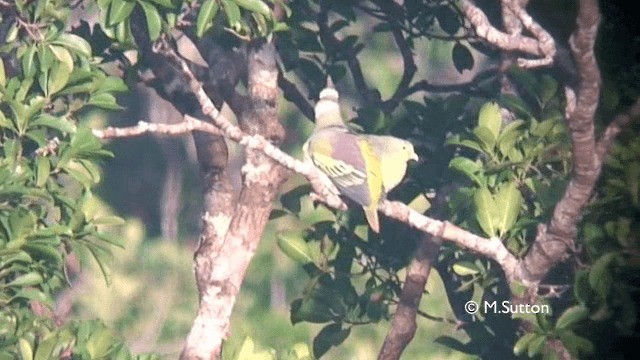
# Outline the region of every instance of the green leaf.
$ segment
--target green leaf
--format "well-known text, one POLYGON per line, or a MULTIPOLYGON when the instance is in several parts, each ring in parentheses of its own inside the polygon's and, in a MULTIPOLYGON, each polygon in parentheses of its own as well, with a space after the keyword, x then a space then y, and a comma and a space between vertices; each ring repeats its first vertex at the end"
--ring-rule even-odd
POLYGON ((328 305, 315 300, 313 297, 308 299, 296 299, 291 304, 291 312, 290 316, 292 324, 296 324, 300 322, 305 321, 312 323, 324 323, 333 320, 332 310, 328 305))
POLYGON ((455 35, 459 31, 462 25, 460 17, 448 4, 443 6, 438 6, 435 12, 435 16, 441 29, 450 35, 455 35))
POLYGON ((421 193, 416 196, 411 202, 407 204, 408 207, 420 213, 424 213, 426 211, 430 208, 431 208, 431 204, 429 200, 425 195, 421 193))
POLYGON ((472 130, 473 133, 483 146, 483 152, 489 155, 493 155, 493 152, 497 139, 490 130, 482 126, 478 126, 472 130))
POLYGON ((19 32, 19 28, 18 27, 19 23, 14 21, 12 25, 10 26, 5 39, 5 43, 9 44, 10 43, 14 42, 17 38, 18 32, 19 32))
POLYGON ((449 164, 449 168, 454 169, 459 171, 475 182, 477 185, 482 186, 484 183, 483 179, 479 175, 482 170, 482 166, 474 161, 464 157, 454 157, 449 164))
POLYGON ((31 120, 30 126, 42 126, 58 130, 64 133, 75 133, 77 128, 75 124, 71 122, 67 119, 63 117, 55 117, 50 115, 46 113, 44 113, 35 118, 32 122, 31 120))
POLYGON ((21 275, 17 277, 6 285, 9 286, 32 286, 37 285, 43 282, 44 280, 43 276, 37 272, 30 272, 21 275))
POLYGON ((241 16, 240 9, 235 1, 229 0, 222 0, 224 10, 227 17, 227 21, 230 27, 235 28, 239 25, 240 20, 241 16))
POLYGON ((499 213, 499 217, 497 220, 497 225, 499 230, 503 234, 510 230, 517 220, 522 205, 523 199, 515 181, 512 181, 500 189, 496 195, 495 199, 496 209, 499 213))
POLYGON ((543 106, 549 102, 556 94, 558 90, 558 82, 549 75, 545 73, 542 77, 541 86, 541 90, 539 96, 539 98, 543 106))
POLYGON ((610 263, 618 256, 618 252, 611 252, 598 258, 594 263, 589 272, 589 283, 592 289, 594 289, 597 294, 604 298, 607 297, 613 281, 613 277, 609 268, 610 263))
POLYGON ((16 129, 12 121, 11 121, 5 117, 4 113, 0 110, 0 128, 5 128, 10 130, 14 132, 16 131, 16 129))
POLYGON ((32 360, 33 358, 33 350, 30 343, 26 339, 22 338, 20 338, 18 343, 19 349, 20 350, 21 360, 32 360))
POLYGON ((546 337, 544 335, 538 334, 534 334, 534 338, 530 341, 528 348, 528 356, 531 358, 540 353, 540 352, 543 348, 546 341, 546 337))
POLYGON ((260 0, 235 0, 237 5, 248 10, 262 15, 269 19, 271 18, 272 14, 271 10, 267 4, 260 0))
POLYGON ((125 19, 129 17, 134 8, 136 4, 134 1, 120 0, 113 0, 110 7, 108 24, 111 26, 115 25, 121 22, 125 19))
POLYGON ((474 60, 473 56, 467 46, 462 45, 461 43, 457 43, 453 46, 452 53, 452 59, 455 67, 458 72, 462 74, 464 70, 471 70, 474 65, 474 60))
POLYGON ((88 243, 86 247, 90 252, 93 256, 100 269, 106 284, 109 285, 111 284, 111 272, 108 265, 112 258, 111 252, 108 250, 95 244, 88 243))
POLYGON ((470 355, 474 355, 475 351, 474 346, 470 342, 466 344, 457 339, 450 336, 439 336, 433 341, 444 346, 451 349, 470 355))
POLYGON ((580 321, 586 318, 589 314, 589 310, 585 307, 581 305, 578 305, 571 307, 566 310, 561 314, 556 323, 556 329, 562 329, 567 328, 580 321))
POLYGON ((61 63, 68 69, 69 73, 73 71, 74 65, 73 57, 70 52, 66 48, 61 46, 49 45, 49 48, 54 55, 57 60, 61 63))
POLYGON ((219 9, 219 6, 217 0, 206 0, 201 7, 197 17, 196 26, 196 34, 198 38, 202 37, 205 32, 212 26, 212 22, 216 15, 219 9))
POLYGON ((124 92, 128 90, 128 88, 123 79, 113 76, 108 76, 101 81, 96 92, 101 93, 124 92))
POLYGON ((4 254, 3 253, 3 258, 0 258, 2 260, 0 263, 0 269, 2 269, 15 262, 29 263, 33 261, 33 260, 29 255, 29 254, 24 251, 19 251, 14 255, 10 257, 5 257, 8 255, 4 254))
POLYGON ((46 88, 47 90, 46 95, 50 96, 56 93, 64 88, 68 82, 72 70, 65 63, 59 62, 52 67, 49 72, 49 77, 46 88))
POLYGON ((95 237, 103 241, 115 246, 122 248, 124 248, 125 243, 124 241, 125 239, 115 234, 107 232, 99 232, 93 235, 95 236, 95 237))
MULTIPOLYGON (((536 136, 542 138, 548 135, 549 133, 555 125, 556 121, 552 119, 548 119, 550 120, 545 120, 531 127, 534 127, 532 128, 531 133, 536 136)), ((534 124, 536 123, 532 123, 532 125, 534 124)))
POLYGON ((530 108, 527 103, 523 101, 520 97, 514 95, 508 94, 501 94, 500 98, 500 102, 503 106, 517 114, 521 116, 525 116, 526 119, 532 117, 532 112, 530 108))
POLYGON ((92 52, 91 45, 83 38, 77 35, 69 33, 62 33, 59 37, 51 42, 51 44, 60 45, 66 48, 71 51, 88 58, 91 57, 92 52))
POLYGON ((21 249, 28 253, 35 259, 44 260, 52 263, 58 265, 63 263, 62 256, 59 251, 55 248, 49 245, 37 244, 38 243, 27 242, 21 246, 21 249))
POLYGON ((501 128, 502 124, 502 117, 500 108, 498 104, 494 102, 489 102, 484 104, 481 108, 479 112, 478 119, 478 126, 483 127, 489 130, 493 136, 494 139, 497 139, 500 133, 501 128))
POLYGON ((36 187, 43 187, 46 183, 47 179, 48 180, 51 168, 51 164, 48 158, 41 156, 36 157, 36 187))
POLYGON ((304 264, 314 262, 311 256, 309 247, 302 237, 301 231, 287 230, 277 234, 277 243, 279 247, 288 257, 297 262, 304 264))
POLYGON ((41 291, 34 288, 24 288, 17 292, 13 297, 13 299, 21 298, 26 299, 32 301, 37 301, 48 305, 52 305, 52 299, 48 295, 41 291))
POLYGON ((91 96, 87 104, 106 109, 113 110, 119 110, 123 108, 117 104, 116 98, 112 95, 108 93, 99 93, 91 96))
POLYGON ((487 235, 491 236, 495 236, 497 228, 497 224, 496 222, 497 218, 496 213, 497 213, 495 201, 490 191, 485 187, 477 189, 474 195, 474 202, 476 209, 476 218, 480 226, 487 235))
POLYGON ((518 339, 514 346, 513 351, 516 356, 521 356, 526 351, 528 347, 531 342, 537 335, 536 333, 528 333, 518 339))
MULTIPOLYGON (((31 78, 35 75, 36 71, 35 58, 36 46, 37 45, 33 44, 28 47, 22 58, 22 68, 23 74, 25 78, 31 78)), ((15 100, 22 101, 17 99, 15 100)))
POLYGON ((155 41, 159 37, 162 27, 162 20, 157 8, 148 2, 142 1, 137 2, 140 4, 144 12, 146 20, 149 36, 151 41, 155 41))
POLYGON ((498 147, 501 153, 506 157, 514 147, 517 139, 524 134, 517 129, 525 122, 521 120, 515 120, 507 125, 503 128, 498 139, 498 147))
POLYGON ((560 333, 560 339, 567 349, 574 357, 579 357, 580 353, 584 353, 588 354, 593 353, 594 349, 593 343, 589 340, 583 337, 579 336, 572 331, 564 331, 560 333))
POLYGON ((35 355, 34 360, 48 360, 54 358, 53 353, 54 350, 57 345, 58 338, 52 334, 44 340, 39 342, 37 348, 35 355))
POLYGON ((460 276, 464 276, 473 275, 480 273, 480 269, 473 263, 468 261, 460 261, 453 264, 452 268, 453 272, 460 276))
POLYGON ((313 344, 313 353, 315 358, 319 358, 325 354, 331 347, 340 345, 350 334, 350 328, 342 329, 342 325, 339 323, 334 323, 326 326, 322 329, 314 339, 313 344))
POLYGON ((581 304, 585 304, 589 303, 595 294, 590 285, 589 284, 589 272, 586 270, 581 270, 576 273, 574 284, 574 295, 581 304))

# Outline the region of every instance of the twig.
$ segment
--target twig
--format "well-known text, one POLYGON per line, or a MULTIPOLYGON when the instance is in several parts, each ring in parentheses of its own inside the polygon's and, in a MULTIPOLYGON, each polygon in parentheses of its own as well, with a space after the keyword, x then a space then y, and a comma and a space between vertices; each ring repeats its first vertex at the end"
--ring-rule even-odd
POLYGON ((141 121, 134 126, 122 128, 116 127, 108 127, 104 129, 94 129, 93 133, 96 137, 104 139, 130 137, 139 136, 147 133, 169 135, 190 135, 191 131, 197 130, 209 133, 213 135, 221 135, 220 130, 211 124, 186 116, 185 115, 184 121, 180 123, 172 124, 156 123, 152 123, 141 121))
POLYGON ((614 140, 617 136, 627 124, 639 118, 640 118, 640 98, 638 98, 632 106, 626 111, 617 115, 607 127, 596 144, 596 151, 599 161, 602 162, 609 151, 614 140))
POLYGON ((314 118, 314 109, 307 100, 297 87, 284 76, 284 72, 279 70, 278 84, 280 88, 283 92, 285 99, 286 99, 296 105, 303 115, 312 121, 314 118))

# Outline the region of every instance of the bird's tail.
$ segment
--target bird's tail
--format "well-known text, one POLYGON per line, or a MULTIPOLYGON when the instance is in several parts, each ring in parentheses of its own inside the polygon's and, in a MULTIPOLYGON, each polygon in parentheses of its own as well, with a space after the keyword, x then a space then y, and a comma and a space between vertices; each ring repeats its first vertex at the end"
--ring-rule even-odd
POLYGON ((377 210, 377 204, 372 205, 367 207, 363 207, 367 220, 371 228, 375 233, 379 233, 380 229, 379 222, 379 218, 377 210))

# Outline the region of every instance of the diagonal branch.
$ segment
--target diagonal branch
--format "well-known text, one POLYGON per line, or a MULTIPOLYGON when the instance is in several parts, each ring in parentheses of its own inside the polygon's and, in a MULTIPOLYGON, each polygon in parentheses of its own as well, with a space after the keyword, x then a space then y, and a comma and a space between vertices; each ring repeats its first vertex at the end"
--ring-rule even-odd
MULTIPOLYGON (((441 221, 422 215, 401 202, 384 200, 379 206, 379 210, 389 217, 409 225, 427 234, 434 236, 440 236, 444 240, 452 242, 461 247, 492 259, 500 263, 507 273, 514 271, 518 262, 517 258, 510 253, 498 238, 484 238, 476 235, 446 221, 441 221)), ((229 124, 234 134, 239 136, 233 140, 248 148, 262 152, 278 163, 306 177, 310 182, 315 192, 313 198, 320 201, 333 208, 341 210, 346 209, 346 205, 338 195, 336 189, 327 176, 308 163, 293 158, 270 143, 260 135, 248 135, 237 129, 240 133, 236 133, 233 125, 229 124)), ((161 128, 163 133, 169 133, 175 135, 189 133, 191 128, 197 128, 204 132, 220 133, 220 129, 196 119, 186 119, 190 123, 167 124, 161 128)), ((117 129, 94 130, 94 134, 104 139, 114 137, 145 133, 135 125, 134 127, 117 129)), ((217 119, 218 122, 228 121, 220 114, 217 119)), ((142 126, 148 132, 149 128, 145 122, 142 126)))

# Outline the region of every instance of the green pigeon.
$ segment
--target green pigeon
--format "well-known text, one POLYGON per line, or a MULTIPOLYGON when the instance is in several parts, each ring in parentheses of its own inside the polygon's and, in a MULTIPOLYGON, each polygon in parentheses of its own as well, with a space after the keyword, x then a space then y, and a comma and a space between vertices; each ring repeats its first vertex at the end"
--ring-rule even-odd
POLYGON ((410 142, 389 136, 381 136, 357 134, 349 130, 341 116, 338 93, 329 79, 327 87, 321 91, 315 107, 315 129, 303 147, 305 157, 330 178, 340 193, 362 206, 371 229, 377 233, 380 229, 377 208, 386 193, 400 183, 405 174, 408 159, 418 159, 410 142))

